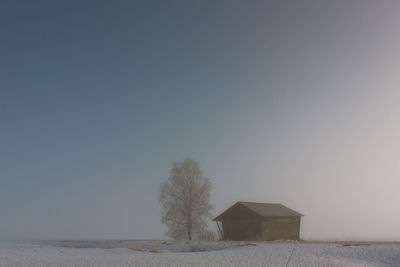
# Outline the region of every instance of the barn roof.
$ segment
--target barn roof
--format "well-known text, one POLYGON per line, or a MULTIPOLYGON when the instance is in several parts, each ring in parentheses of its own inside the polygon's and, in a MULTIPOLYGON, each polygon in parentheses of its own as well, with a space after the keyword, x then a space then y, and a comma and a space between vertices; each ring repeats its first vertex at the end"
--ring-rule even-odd
POLYGON ((222 219, 226 212, 236 207, 237 205, 241 205, 247 208, 260 216, 265 217, 294 217, 303 216, 303 214, 297 212, 291 209, 290 209, 283 205, 278 203, 265 203, 245 202, 238 202, 232 206, 215 218, 212 220, 216 221, 220 221, 222 219))

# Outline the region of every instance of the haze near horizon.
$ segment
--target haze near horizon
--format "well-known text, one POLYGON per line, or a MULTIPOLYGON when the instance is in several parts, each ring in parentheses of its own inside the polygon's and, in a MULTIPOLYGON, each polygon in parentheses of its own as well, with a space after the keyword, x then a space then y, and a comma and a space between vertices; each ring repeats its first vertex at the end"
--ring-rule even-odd
POLYGON ((217 215, 237 201, 278 202, 302 213, 301 237, 305 239, 362 240, 400 240, 400 193, 400 77, 400 2, 392 1, 125 1, 1 1, 0 6, 0 128, 0 238, 15 239, 165 239, 158 199, 159 184, 168 178, 171 164, 190 156, 199 161, 202 171, 212 182, 211 201, 215 208, 212 214, 217 215))

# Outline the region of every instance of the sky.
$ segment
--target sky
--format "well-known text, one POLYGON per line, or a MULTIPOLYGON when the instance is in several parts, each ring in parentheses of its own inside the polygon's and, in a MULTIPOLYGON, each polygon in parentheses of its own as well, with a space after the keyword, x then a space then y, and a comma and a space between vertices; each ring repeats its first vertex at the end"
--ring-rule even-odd
POLYGON ((400 1, 318 1, 88 1, 0 1, 0 239, 163 239, 166 228, 162 225, 158 195, 161 182, 167 180, 172 163, 190 156, 198 161, 204 174, 212 180, 211 202, 215 216, 237 201, 249 201, 281 203, 303 214, 300 236, 306 240, 400 240, 400 75, 400 1))

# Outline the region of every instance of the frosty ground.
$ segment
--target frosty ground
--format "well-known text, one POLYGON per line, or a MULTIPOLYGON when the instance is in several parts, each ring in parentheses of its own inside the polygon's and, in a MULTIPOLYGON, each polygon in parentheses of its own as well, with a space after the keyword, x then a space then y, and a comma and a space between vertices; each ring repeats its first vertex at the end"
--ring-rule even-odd
POLYGON ((0 266, 85 266, 218 266, 331 266, 400 266, 400 244, 369 244, 317 243, 265 242, 248 243, 244 242, 187 242, 165 241, 71 241, 9 242, 0 242, 0 266))

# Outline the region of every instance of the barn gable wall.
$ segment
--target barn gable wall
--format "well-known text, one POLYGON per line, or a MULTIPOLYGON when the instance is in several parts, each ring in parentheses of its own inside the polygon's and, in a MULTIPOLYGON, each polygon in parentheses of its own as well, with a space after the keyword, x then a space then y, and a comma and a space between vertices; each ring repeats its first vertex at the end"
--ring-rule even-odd
POLYGON ((261 220, 228 220, 226 221, 222 221, 224 236, 225 241, 226 240, 262 240, 261 225, 261 220))
POLYGON ((261 217, 260 216, 246 207, 240 204, 237 204, 223 213, 222 218, 222 220, 243 220, 244 218, 248 220, 257 220, 261 217))
POLYGON ((229 240, 252 240, 261 239, 262 236, 261 231, 261 217, 252 211, 245 207, 241 205, 236 205, 226 212, 224 213, 222 223, 224 235, 224 239, 229 240))

